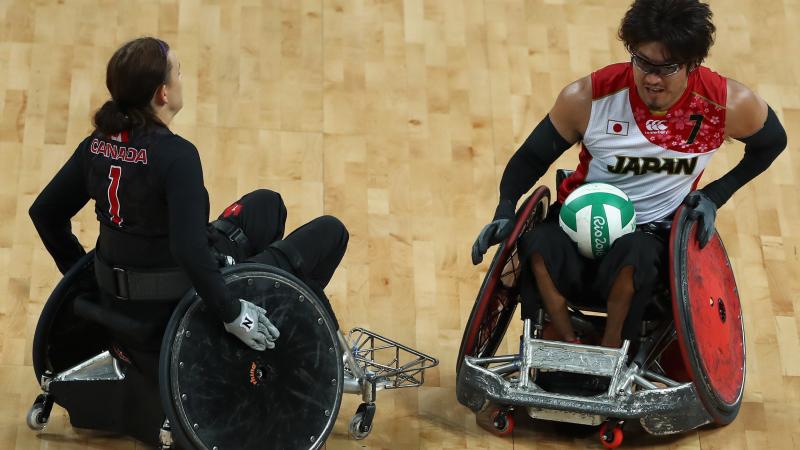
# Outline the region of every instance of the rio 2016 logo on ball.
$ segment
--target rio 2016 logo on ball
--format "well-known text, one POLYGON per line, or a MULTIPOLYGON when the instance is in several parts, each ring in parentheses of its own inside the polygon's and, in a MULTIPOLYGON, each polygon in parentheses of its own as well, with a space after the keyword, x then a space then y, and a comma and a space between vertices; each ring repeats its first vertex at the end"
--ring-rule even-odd
POLYGON ((636 226, 636 218, 633 204, 623 191, 609 184, 603 183, 587 183, 574 190, 566 199, 560 211, 559 218, 560 226, 571 239, 577 244, 580 254, 591 259, 598 259, 607 253, 614 241, 621 236, 634 231, 636 226))

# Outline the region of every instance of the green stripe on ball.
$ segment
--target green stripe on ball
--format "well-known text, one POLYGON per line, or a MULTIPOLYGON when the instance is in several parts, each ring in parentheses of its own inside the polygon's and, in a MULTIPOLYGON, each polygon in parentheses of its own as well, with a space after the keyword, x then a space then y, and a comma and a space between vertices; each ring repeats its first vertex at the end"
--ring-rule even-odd
POLYGON ((589 183, 580 187, 568 196, 559 214, 559 224, 568 236, 577 244, 579 252, 584 256, 591 259, 598 259, 606 254, 615 240, 621 236, 635 230, 635 210, 632 203, 624 192, 611 185, 603 183, 589 183))

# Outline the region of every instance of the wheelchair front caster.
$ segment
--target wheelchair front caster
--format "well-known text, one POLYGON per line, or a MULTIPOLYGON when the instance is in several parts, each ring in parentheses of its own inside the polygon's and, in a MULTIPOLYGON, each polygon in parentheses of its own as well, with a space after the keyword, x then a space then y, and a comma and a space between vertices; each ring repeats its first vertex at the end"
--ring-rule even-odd
POLYGON ((352 437, 357 440, 361 440, 367 437, 371 431, 372 423, 376 408, 373 402, 361 404, 352 418, 349 425, 349 432, 352 437))
POLYGON ((47 394, 39 394, 27 414, 26 421, 27 425, 31 430, 38 431, 43 430, 47 425, 53 404, 53 400, 51 396, 47 394))
POLYGON ((602 444, 604 448, 612 449, 619 447, 623 440, 623 433, 621 423, 616 421, 608 420, 601 425, 599 432, 601 445, 602 444))
POLYGON ((515 424, 512 407, 507 405, 503 406, 488 404, 480 411, 476 413, 476 424, 485 430, 497 436, 503 437, 510 435, 513 431, 515 424))
POLYGON ((492 414, 492 424, 494 428, 492 432, 499 436, 506 436, 512 434, 515 424, 513 413, 509 410, 499 409, 492 414))

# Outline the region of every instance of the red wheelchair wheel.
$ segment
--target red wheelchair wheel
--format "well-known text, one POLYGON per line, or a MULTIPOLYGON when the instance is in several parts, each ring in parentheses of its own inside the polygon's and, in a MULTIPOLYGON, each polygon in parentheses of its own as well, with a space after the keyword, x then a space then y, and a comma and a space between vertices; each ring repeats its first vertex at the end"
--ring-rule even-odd
POLYGON ((520 265, 517 253, 517 243, 520 237, 531 230, 546 217, 550 202, 550 191, 546 186, 540 186, 529 196, 517 212, 515 225, 513 231, 497 250, 482 285, 470 315, 461 343, 458 356, 456 374, 460 369, 465 356, 485 357, 494 355, 502 340, 510 322, 519 299, 519 281, 520 265))
POLYGON ((681 207, 676 213, 670 241, 670 267, 672 283, 673 314, 683 362, 697 390, 700 399, 716 425, 727 425, 737 416, 742 400, 745 376, 745 354, 744 331, 740 301, 733 272, 723 244, 716 232, 705 247, 701 249, 696 239, 698 223, 688 218, 688 209, 681 207))

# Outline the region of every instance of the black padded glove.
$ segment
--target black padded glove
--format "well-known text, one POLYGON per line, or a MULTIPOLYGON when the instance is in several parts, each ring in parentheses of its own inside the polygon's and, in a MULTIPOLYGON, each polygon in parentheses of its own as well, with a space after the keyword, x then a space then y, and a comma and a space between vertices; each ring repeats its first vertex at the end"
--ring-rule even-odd
POLYGON ((502 242, 510 234, 514 227, 515 221, 514 205, 509 200, 502 200, 497 208, 493 221, 483 227, 472 247, 472 261, 474 265, 481 263, 488 248, 502 242))
POLYGON ((704 248, 715 232, 715 223, 717 206, 701 189, 688 194, 683 203, 689 208, 689 217, 694 220, 699 220, 699 224, 697 234, 697 238, 701 248, 704 248))

